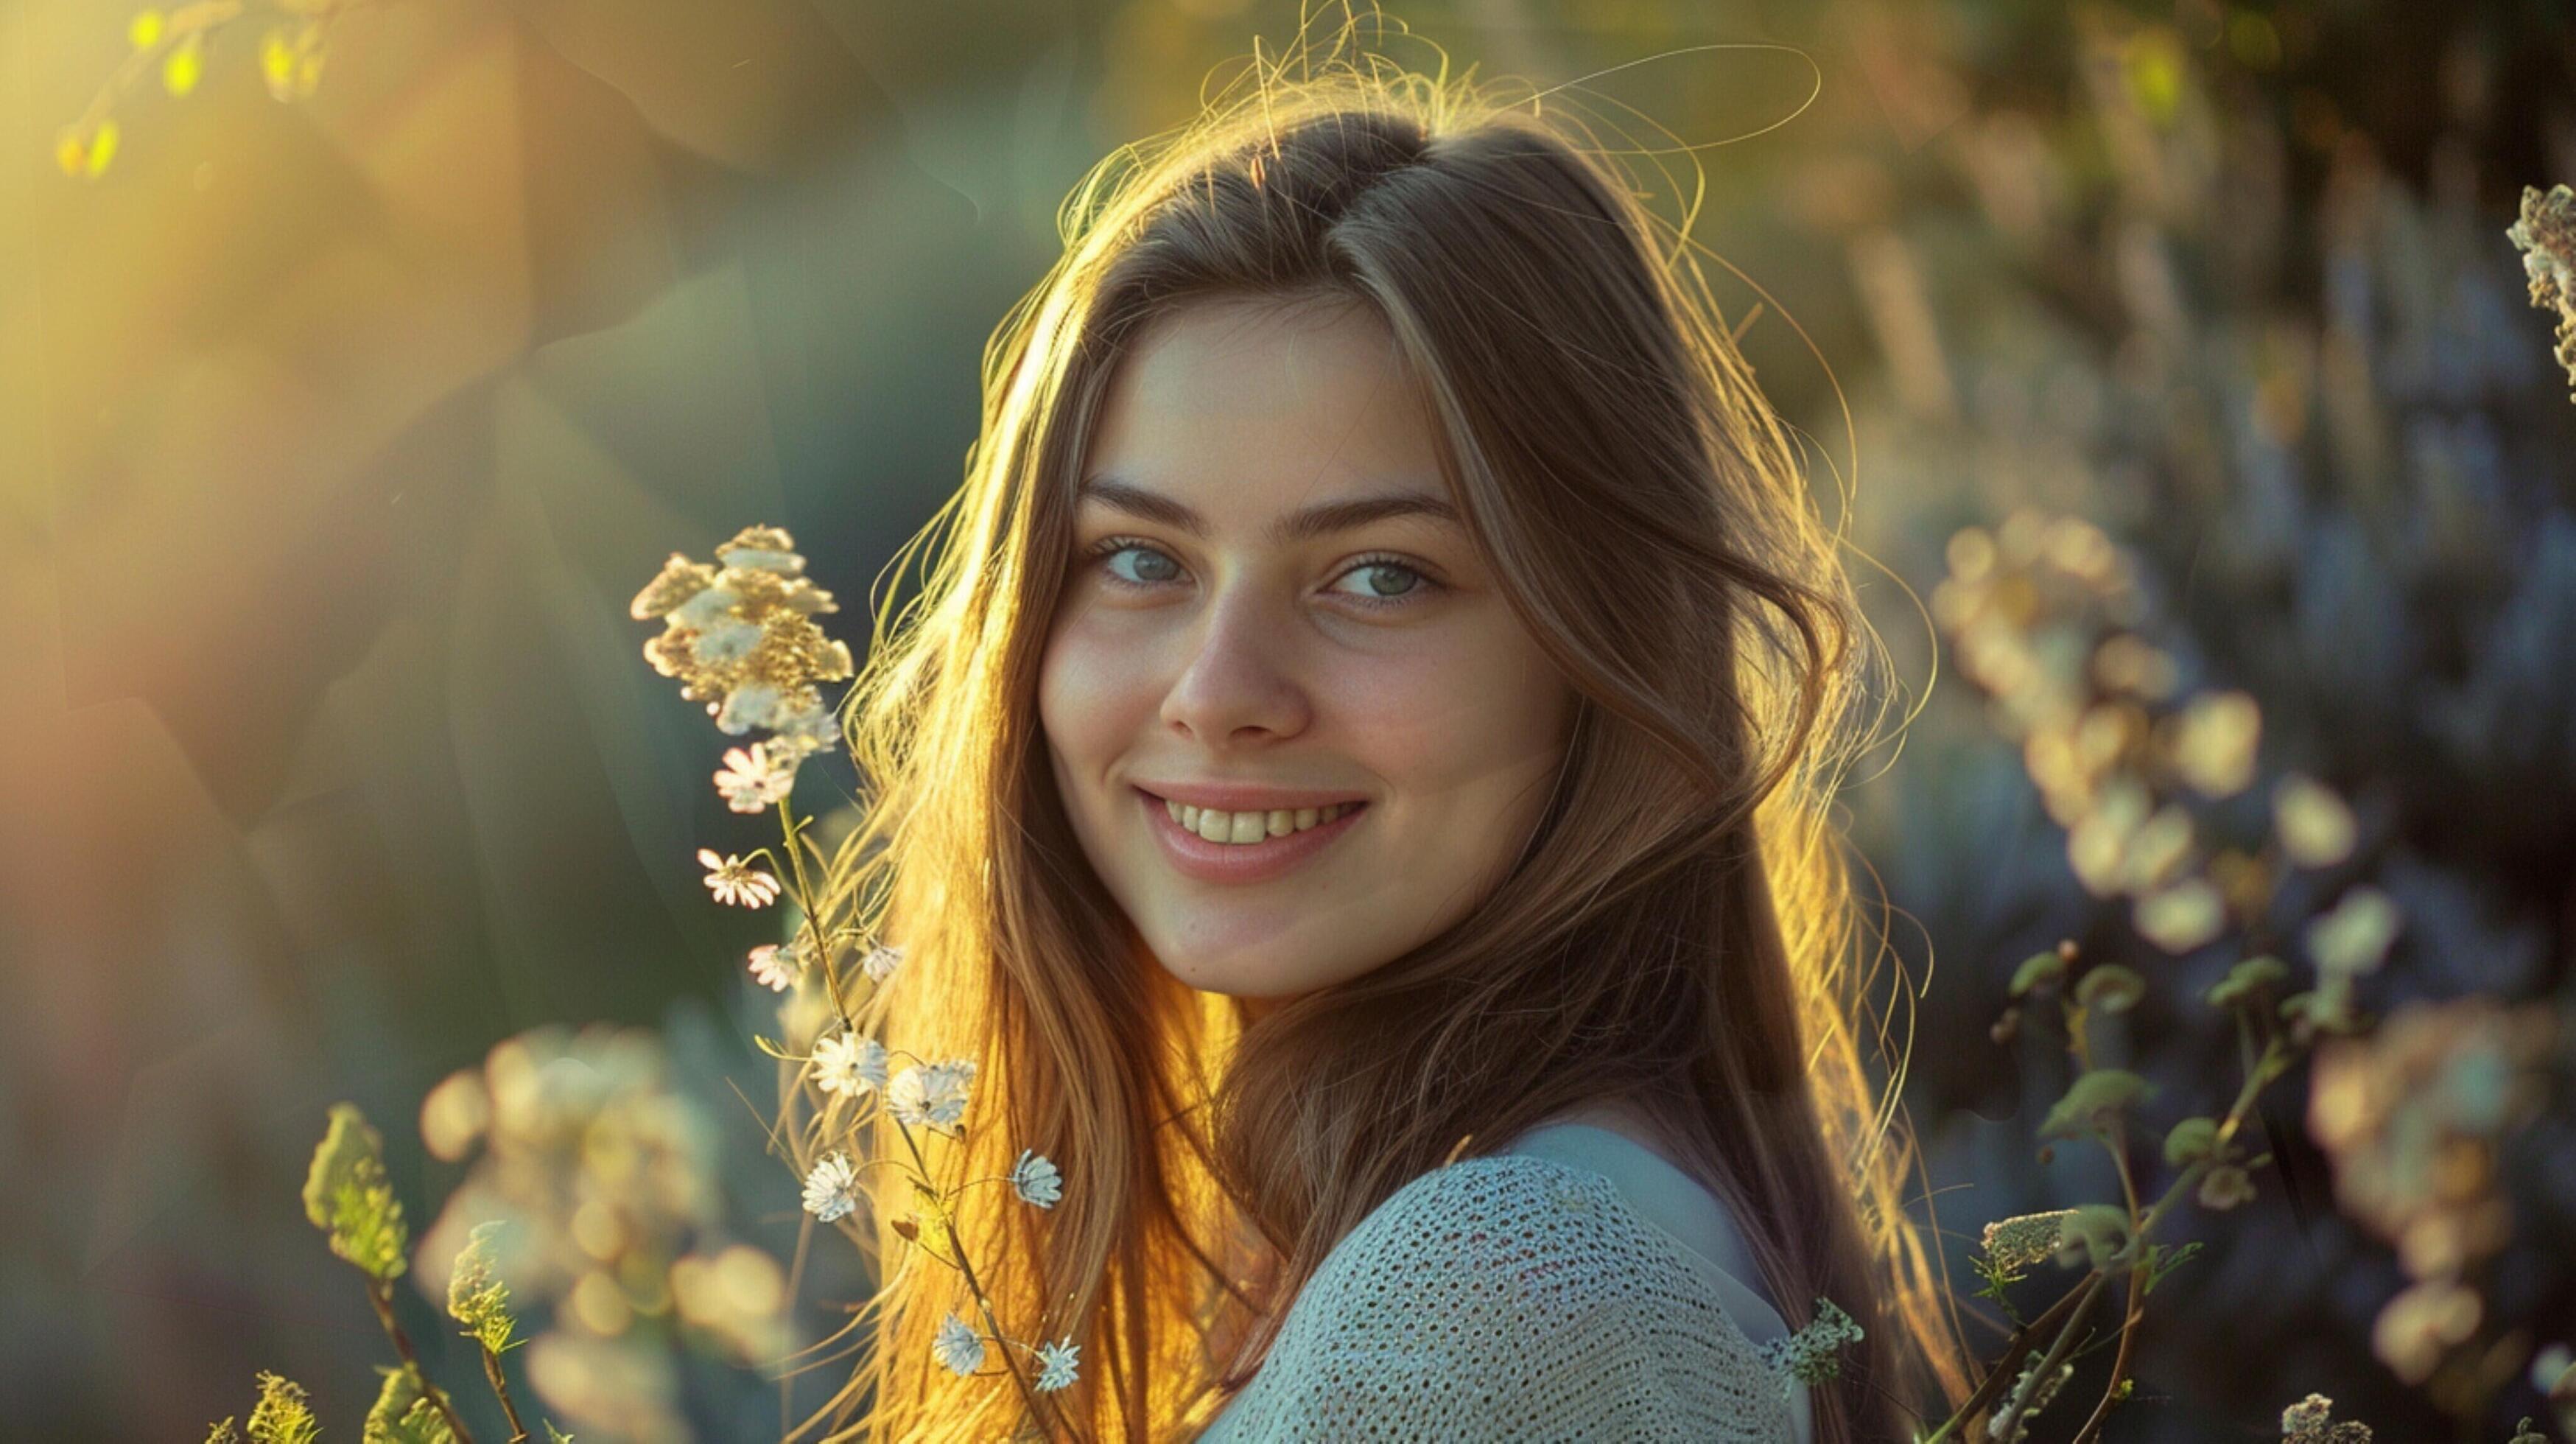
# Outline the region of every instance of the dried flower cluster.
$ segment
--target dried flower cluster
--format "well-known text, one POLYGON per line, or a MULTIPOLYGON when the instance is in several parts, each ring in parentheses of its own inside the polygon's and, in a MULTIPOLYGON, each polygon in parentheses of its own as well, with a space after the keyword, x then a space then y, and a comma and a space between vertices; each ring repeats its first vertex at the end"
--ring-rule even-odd
POLYGON ((644 654, 660 674, 681 680, 683 698, 704 703, 722 732, 738 736, 756 727, 777 733, 756 758, 745 748, 727 754, 729 769, 717 775, 730 800, 768 790, 785 795, 777 773, 791 775, 803 758, 838 745, 837 724, 822 703, 817 682, 846 680, 854 674, 847 644, 826 637, 811 617, 839 610, 830 593, 803 577, 805 563, 783 528, 750 526, 716 550, 717 564, 698 563, 677 552, 629 604, 635 620, 663 619, 665 631, 645 644, 644 654))
POLYGON ((2561 183, 2545 193, 2528 186, 2523 191, 2519 218, 2506 235, 2522 252, 2533 306, 2556 313, 2556 359, 2566 369, 2572 387, 2576 387, 2576 191, 2561 183))
POLYGON ((2452 1350, 2472 1339, 2482 1320, 2483 1302, 2471 1279, 2475 1266, 2504 1247, 2511 1237, 2511 1218, 2498 1167, 2499 1144, 2541 1106, 2546 1081, 2542 1068, 2556 1037, 2555 1018, 2545 1002, 2514 1006, 2476 995, 2439 1003, 2402 1004, 2368 1037, 2327 1040, 2315 1054, 2309 1130, 2334 1163, 2336 1198, 2344 1212, 2392 1243, 2413 1283, 2383 1306, 2373 1335, 2376 1352, 2391 1370, 2410 1383, 2424 1383, 2452 1350))

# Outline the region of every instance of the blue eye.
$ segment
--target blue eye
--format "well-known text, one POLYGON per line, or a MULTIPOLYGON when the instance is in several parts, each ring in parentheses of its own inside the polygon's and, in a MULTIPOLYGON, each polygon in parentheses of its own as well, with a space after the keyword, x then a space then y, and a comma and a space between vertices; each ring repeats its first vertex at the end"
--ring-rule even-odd
POLYGON ((1376 573, 1382 578, 1389 574, 1402 578, 1392 591, 1383 589, 1389 584, 1383 580, 1364 583, 1365 592, 1343 593, 1371 605, 1385 606, 1402 604, 1427 593, 1427 589, 1436 585, 1424 573, 1408 564, 1391 558, 1366 558, 1342 574, 1339 580, 1376 573))
POLYGON ((1151 572, 1177 573, 1177 562, 1165 554, 1145 545, 1113 538, 1094 551, 1102 566, 1118 582, 1131 586, 1149 586, 1173 579, 1169 574, 1156 575, 1151 572), (1145 564, 1150 574, 1138 576, 1122 575, 1113 563, 1116 557, 1136 553, 1153 560, 1145 564))
MULTIPOLYGON (((1374 576, 1360 591, 1335 590, 1335 594, 1370 608, 1393 608, 1417 604, 1442 589, 1442 584, 1411 563, 1387 554, 1362 557, 1335 578, 1336 582, 1356 576, 1374 576)), ((1109 537, 1096 544, 1086 553, 1111 585, 1134 591, 1148 590, 1176 581, 1181 573, 1178 562, 1160 549, 1133 538, 1109 537), (1131 554, 1137 559, 1124 569, 1118 560, 1131 554)))

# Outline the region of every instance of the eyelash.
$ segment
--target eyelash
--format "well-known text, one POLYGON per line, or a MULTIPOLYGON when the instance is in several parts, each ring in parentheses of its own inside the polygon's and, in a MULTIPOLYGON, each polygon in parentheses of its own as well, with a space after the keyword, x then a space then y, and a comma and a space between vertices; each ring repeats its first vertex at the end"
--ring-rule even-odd
MULTIPOLYGON (((1338 594, 1370 609, 1387 610, 1417 604, 1446 587, 1418 565, 1392 554, 1374 553, 1355 558, 1350 566, 1334 577, 1335 581, 1356 572, 1386 566, 1415 575, 1419 586, 1397 596, 1371 597, 1355 593, 1338 594)), ((1115 586, 1130 590, 1142 590, 1161 584, 1130 581, 1109 570, 1105 564, 1109 557, 1128 550, 1149 551, 1178 563, 1157 546, 1137 538, 1113 536, 1096 543, 1085 553, 1099 573, 1115 586)))

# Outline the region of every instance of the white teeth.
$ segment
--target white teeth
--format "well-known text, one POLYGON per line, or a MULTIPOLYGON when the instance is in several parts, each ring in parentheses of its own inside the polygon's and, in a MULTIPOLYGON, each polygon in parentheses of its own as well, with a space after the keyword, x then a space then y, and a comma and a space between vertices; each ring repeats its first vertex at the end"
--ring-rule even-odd
POLYGON ((1262 811, 1234 812, 1206 809, 1164 798, 1167 812, 1183 829, 1211 842, 1246 845, 1308 829, 1338 818, 1356 804, 1338 803, 1317 808, 1277 809, 1262 811))

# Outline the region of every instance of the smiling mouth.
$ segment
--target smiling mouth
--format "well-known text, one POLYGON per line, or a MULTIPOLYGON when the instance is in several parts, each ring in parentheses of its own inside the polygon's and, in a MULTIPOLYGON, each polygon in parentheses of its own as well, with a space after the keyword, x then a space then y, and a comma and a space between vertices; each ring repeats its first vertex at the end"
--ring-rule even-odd
POLYGON ((1366 806, 1357 801, 1294 809, 1238 810, 1205 808, 1146 793, 1162 804, 1168 816, 1187 832, 1207 842, 1224 845, 1247 846, 1314 829, 1366 806))
POLYGON ((1347 801, 1308 808, 1237 811, 1193 806, 1136 787, 1139 804, 1153 814, 1151 826, 1171 862, 1184 873, 1211 882, 1255 882, 1278 876, 1298 867, 1356 825, 1369 805, 1364 801, 1347 801))

